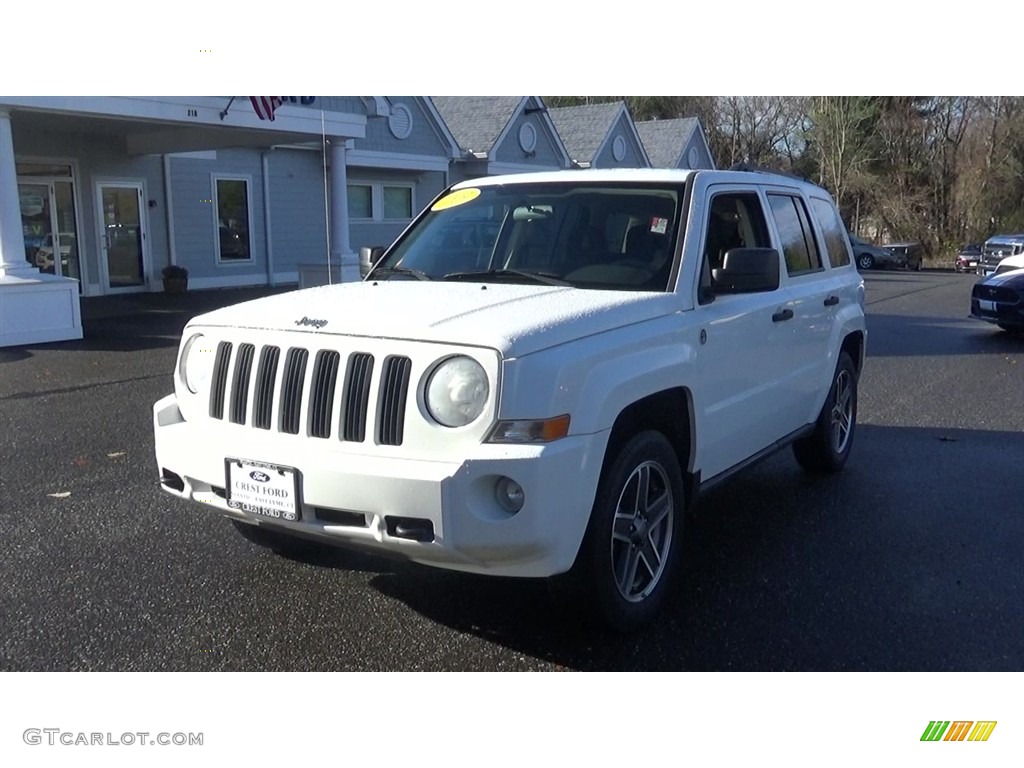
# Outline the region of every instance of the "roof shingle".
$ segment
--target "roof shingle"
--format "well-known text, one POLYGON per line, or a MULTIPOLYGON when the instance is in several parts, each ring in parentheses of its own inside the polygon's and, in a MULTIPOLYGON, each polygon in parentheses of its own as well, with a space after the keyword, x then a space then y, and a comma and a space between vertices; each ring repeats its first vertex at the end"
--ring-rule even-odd
POLYGON ((624 101, 556 108, 550 108, 548 112, 572 160, 578 163, 589 163, 593 161, 599 149, 613 127, 616 119, 624 106, 624 101))
POLYGON ((693 131, 697 128, 698 122, 697 118, 679 118, 677 119, 652 120, 635 123, 652 166, 656 168, 677 168, 683 150, 693 131))
POLYGON ((524 97, 486 96, 445 96, 443 97, 431 97, 435 106, 462 150, 468 152, 478 152, 491 153, 496 141, 522 101, 524 97))

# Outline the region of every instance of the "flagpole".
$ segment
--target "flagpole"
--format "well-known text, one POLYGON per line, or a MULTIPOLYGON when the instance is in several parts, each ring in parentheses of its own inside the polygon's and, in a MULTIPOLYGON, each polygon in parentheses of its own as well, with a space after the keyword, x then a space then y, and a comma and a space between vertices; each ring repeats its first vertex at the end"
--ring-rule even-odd
POLYGON ((329 194, 328 188, 327 165, 325 123, 324 112, 321 108, 322 153, 323 163, 323 174, 325 197, 325 211, 326 233, 327 237, 326 242, 326 249, 328 272, 328 286, 333 284, 330 252, 331 246, 329 194))
POLYGON ((237 96, 232 96, 230 100, 226 106, 223 111, 220 112, 220 119, 223 121, 227 114, 236 97, 237 96))

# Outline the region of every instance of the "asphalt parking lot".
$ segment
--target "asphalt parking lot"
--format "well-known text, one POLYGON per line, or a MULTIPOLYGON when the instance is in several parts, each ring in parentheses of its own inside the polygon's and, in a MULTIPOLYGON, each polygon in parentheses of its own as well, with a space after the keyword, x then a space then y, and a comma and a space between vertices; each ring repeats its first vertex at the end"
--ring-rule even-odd
POLYGON ((1024 654, 1024 342, 967 316, 972 276, 940 272, 867 274, 869 353, 860 387, 860 421, 851 460, 842 475, 823 479, 804 476, 788 452, 776 455, 707 495, 685 533, 685 564, 675 600, 655 625, 635 636, 619 637, 574 624, 550 602, 544 584, 473 577, 341 551, 290 560, 256 548, 239 537, 225 520, 162 495, 157 483, 150 410, 153 402, 169 392, 179 332, 191 314, 267 292, 241 290, 83 300, 86 336, 81 342, 0 350, 0 670, 1023 670, 1024 654))

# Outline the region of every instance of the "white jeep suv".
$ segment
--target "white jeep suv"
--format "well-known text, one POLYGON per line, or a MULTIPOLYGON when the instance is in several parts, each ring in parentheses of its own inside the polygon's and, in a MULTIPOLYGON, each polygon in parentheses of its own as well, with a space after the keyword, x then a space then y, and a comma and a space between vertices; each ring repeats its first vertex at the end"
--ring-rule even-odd
POLYGON ((154 404, 156 458, 164 490, 229 518, 247 539, 279 551, 309 539, 397 554, 417 562, 473 573, 552 578, 593 616, 618 629, 632 629, 654 617, 679 563, 684 514, 702 489, 786 445, 808 471, 841 470, 852 448, 857 410, 857 384, 865 353, 864 290, 842 222, 827 191, 787 176, 757 172, 634 170, 587 170, 487 178, 458 183, 430 204, 377 262, 365 281, 296 291, 215 311, 191 320, 182 335, 173 394, 154 404))

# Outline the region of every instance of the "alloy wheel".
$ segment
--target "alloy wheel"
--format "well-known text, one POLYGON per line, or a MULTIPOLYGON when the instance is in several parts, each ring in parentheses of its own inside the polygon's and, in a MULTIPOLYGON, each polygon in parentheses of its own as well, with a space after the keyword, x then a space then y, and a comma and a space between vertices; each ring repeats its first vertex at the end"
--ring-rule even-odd
POLYGON ((612 527, 611 558, 614 580, 623 599, 634 603, 642 601, 651 594, 664 574, 672 541, 674 518, 672 512, 674 508, 671 486, 664 468, 656 461, 644 461, 633 470, 623 487, 616 506, 612 527))
POLYGON ((834 383, 830 425, 833 449, 838 455, 844 452, 850 439, 853 421, 852 377, 847 370, 841 370, 838 374, 834 383))

